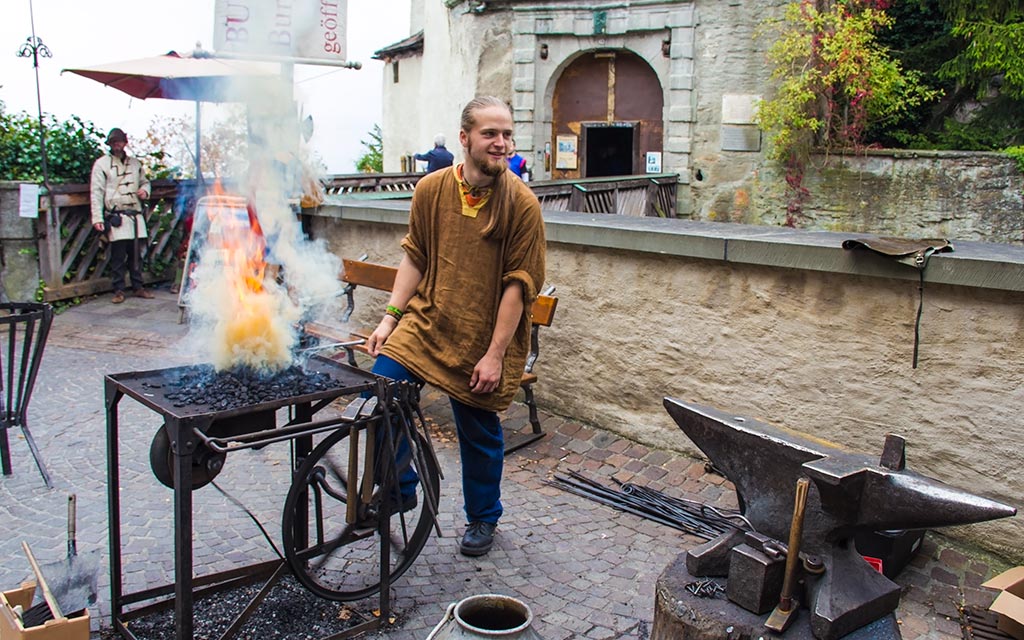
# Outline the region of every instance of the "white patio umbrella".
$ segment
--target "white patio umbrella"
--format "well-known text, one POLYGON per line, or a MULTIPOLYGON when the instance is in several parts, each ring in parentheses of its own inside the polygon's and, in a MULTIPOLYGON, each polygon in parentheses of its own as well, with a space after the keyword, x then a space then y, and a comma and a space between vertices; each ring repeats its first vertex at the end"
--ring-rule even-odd
POLYGON ((200 137, 201 133, 200 102, 246 102, 260 96, 284 90, 291 91, 289 84, 281 73, 279 64, 202 56, 182 56, 171 50, 168 54, 89 67, 63 69, 61 73, 70 72, 101 83, 143 100, 153 98, 196 101, 196 141, 195 160, 197 177, 201 180, 200 161, 200 137))

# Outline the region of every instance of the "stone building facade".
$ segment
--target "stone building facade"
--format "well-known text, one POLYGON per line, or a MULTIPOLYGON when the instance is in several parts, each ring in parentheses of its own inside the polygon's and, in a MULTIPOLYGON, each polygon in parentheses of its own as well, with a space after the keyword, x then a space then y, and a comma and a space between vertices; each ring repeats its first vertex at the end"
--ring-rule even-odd
POLYGON ((753 123, 755 101, 764 93, 766 39, 754 37, 756 29, 785 3, 777 1, 634 0, 630 2, 540 1, 413 0, 411 38, 379 50, 375 56, 384 60, 384 171, 402 171, 404 157, 427 150, 436 133, 443 133, 457 155, 458 111, 473 95, 492 94, 506 99, 513 108, 517 149, 529 162, 534 179, 582 178, 613 175, 668 172, 680 175, 680 214, 690 216, 698 207, 693 198, 716 184, 727 184, 749 177, 763 160, 760 131, 753 123))
POLYGON ((1024 244, 1024 175, 1009 157, 991 153, 892 150, 813 158, 803 179, 807 194, 796 207, 779 168, 767 160, 764 136, 754 122, 757 101, 771 92, 766 51, 771 43, 771 23, 781 15, 787 0, 632 0, 628 2, 599 2, 580 0, 412 0, 412 36, 376 52, 385 63, 383 138, 385 172, 419 170, 411 155, 428 150, 437 132, 446 135, 449 149, 459 158, 458 123, 460 110, 474 95, 491 94, 504 98, 513 108, 518 152, 528 159, 532 179, 574 179, 621 174, 673 173, 678 175, 676 216, 698 220, 793 226, 810 229, 1024 244))

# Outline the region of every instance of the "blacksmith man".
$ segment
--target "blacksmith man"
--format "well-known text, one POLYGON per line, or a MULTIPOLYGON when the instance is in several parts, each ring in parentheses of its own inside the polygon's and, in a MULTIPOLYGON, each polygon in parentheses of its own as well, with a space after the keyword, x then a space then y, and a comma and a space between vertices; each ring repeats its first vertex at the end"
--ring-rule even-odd
MULTIPOLYGON (((496 97, 477 97, 462 112, 460 138, 465 162, 429 174, 420 180, 413 195, 408 233, 401 242, 404 253, 384 316, 366 345, 377 358, 373 372, 393 379, 426 382, 444 391, 450 397, 460 445, 465 513, 468 525, 460 545, 461 554, 481 557, 491 549, 496 525, 502 513, 500 490, 504 451, 503 434, 498 414, 509 406, 519 385, 529 347, 530 327, 529 310, 544 282, 546 249, 543 221, 538 200, 524 182, 509 171, 506 158, 514 129, 510 108, 496 97)), ((400 478, 403 510, 414 506, 416 475, 411 470, 400 478)))

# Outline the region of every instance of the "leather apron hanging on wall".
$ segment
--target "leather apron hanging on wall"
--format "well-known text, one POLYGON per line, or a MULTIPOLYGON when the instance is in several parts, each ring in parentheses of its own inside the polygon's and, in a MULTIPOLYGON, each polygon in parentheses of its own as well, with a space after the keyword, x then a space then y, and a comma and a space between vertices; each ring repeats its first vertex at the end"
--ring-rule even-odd
POLYGON ((848 250, 865 249, 917 269, 919 274, 919 303, 915 323, 913 357, 913 368, 917 368, 920 338, 920 326, 923 309, 924 272, 930 257, 935 253, 954 251, 953 245, 946 239, 919 239, 888 237, 869 237, 844 240, 841 247, 848 250))

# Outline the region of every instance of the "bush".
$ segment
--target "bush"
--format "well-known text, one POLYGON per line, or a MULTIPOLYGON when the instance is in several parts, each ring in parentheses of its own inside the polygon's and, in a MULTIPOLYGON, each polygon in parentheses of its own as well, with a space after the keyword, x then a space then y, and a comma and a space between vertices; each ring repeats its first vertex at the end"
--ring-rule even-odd
MULTIPOLYGON (((49 179, 51 183, 89 183, 92 164, 103 152, 102 147, 103 135, 92 123, 75 116, 68 120, 61 122, 49 114, 44 114, 43 123, 45 130, 49 179)), ((24 112, 14 114, 6 112, 4 103, 0 100, 0 175, 4 179, 43 182, 39 132, 39 119, 24 112)))

